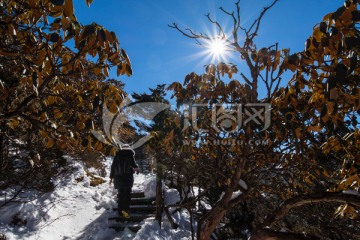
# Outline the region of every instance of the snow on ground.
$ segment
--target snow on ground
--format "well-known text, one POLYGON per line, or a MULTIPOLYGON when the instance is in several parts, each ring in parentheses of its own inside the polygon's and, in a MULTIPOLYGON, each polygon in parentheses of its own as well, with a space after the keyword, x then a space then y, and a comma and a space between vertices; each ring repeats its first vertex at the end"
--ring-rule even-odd
MULTIPOLYGON (((161 229, 156 221, 147 221, 136 235, 127 229, 123 232, 117 232, 109 228, 108 217, 115 216, 115 212, 111 209, 116 206, 116 191, 108 182, 108 172, 106 182, 95 187, 90 186, 90 179, 86 175, 83 166, 78 163, 73 163, 77 170, 73 174, 56 182, 57 188, 52 192, 26 203, 9 205, 0 210, 0 233, 4 233, 8 240, 26 239, 33 240, 45 240, 49 239, 56 240, 89 239, 93 240, 112 239, 142 239, 188 239, 191 235, 189 228, 189 217, 186 211, 182 212, 178 212, 174 214, 174 219, 181 226, 176 230, 172 230, 164 214, 164 221, 161 229), (18 213, 19 218, 27 221, 23 226, 14 226, 10 224, 12 217, 18 213), (84 176, 80 182, 78 178, 84 176)), ((152 174, 134 174, 135 180, 133 192, 144 190, 147 197, 153 197, 155 192, 155 187, 156 177, 152 174)), ((179 202, 179 195, 177 191, 173 189, 167 189, 165 196, 167 204, 179 202)), ((107 159, 106 164, 107 172, 111 164, 111 159, 107 159)))
MULTIPOLYGON (((163 214, 162 219, 162 224, 161 229, 157 221, 153 221, 145 223, 139 231, 137 235, 133 240, 154 239, 163 239, 170 240, 174 239, 185 240, 191 239, 190 222, 189 213, 185 210, 175 212, 173 215, 173 221, 179 225, 178 229, 172 229, 170 223, 165 214, 163 214)), ((180 201, 180 197, 179 192, 175 189, 166 189, 165 193, 164 200, 165 205, 169 205, 174 204, 180 201)), ((173 210, 171 207, 169 211, 173 210)))
POLYGON ((186 240, 191 239, 191 231, 189 231, 190 227, 189 215, 186 211, 176 212, 173 216, 175 222, 179 225, 179 229, 172 229, 168 220, 163 215, 163 220, 161 229, 157 221, 154 221, 146 223, 142 226, 134 240, 153 239, 159 240, 162 239, 170 240, 174 239, 179 240, 186 240))

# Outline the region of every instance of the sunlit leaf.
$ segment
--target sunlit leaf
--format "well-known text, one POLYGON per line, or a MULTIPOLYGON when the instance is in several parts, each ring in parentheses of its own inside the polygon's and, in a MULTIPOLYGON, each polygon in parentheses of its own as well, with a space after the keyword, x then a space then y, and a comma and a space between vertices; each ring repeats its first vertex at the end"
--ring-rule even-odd
POLYGON ((67 17, 69 17, 73 15, 74 11, 73 4, 72 0, 65 0, 64 12, 67 17))
POLYGON ((52 148, 54 145, 54 140, 51 138, 49 138, 47 142, 45 147, 48 148, 52 148))

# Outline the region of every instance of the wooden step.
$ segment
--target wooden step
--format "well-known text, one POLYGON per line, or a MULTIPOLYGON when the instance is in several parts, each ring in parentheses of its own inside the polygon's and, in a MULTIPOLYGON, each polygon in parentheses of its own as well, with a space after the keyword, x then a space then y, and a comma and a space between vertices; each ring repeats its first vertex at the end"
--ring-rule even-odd
POLYGON ((123 231, 124 231, 126 227, 127 228, 131 231, 136 233, 136 232, 140 230, 141 227, 142 226, 137 224, 133 225, 124 225, 112 224, 114 225, 110 225, 109 228, 113 229, 118 232, 123 231))
POLYGON ((133 212, 155 212, 156 210, 156 206, 154 205, 134 205, 130 206, 130 211, 133 212))
POLYGON ((144 198, 145 196, 144 192, 132 192, 131 195, 132 198, 144 198))
POLYGON ((134 205, 152 205, 153 203, 154 201, 155 203, 155 198, 132 198, 131 201, 131 203, 129 204, 134 205))
MULTIPOLYGON (((130 212, 155 212, 156 210, 156 206, 154 205, 131 205, 130 208, 130 212)), ((117 208, 113 208, 114 211, 117 211, 117 208)))
POLYGON ((130 217, 131 218, 127 219, 117 216, 113 217, 109 217, 108 219, 109 221, 122 222, 128 223, 131 222, 140 222, 144 220, 145 219, 149 218, 153 218, 154 216, 151 214, 144 214, 132 213, 131 215, 130 213, 130 217))

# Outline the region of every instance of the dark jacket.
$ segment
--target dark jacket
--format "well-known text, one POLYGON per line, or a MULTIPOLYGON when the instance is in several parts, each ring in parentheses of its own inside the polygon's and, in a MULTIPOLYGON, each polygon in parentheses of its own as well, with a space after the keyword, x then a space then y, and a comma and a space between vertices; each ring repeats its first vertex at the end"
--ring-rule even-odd
POLYGON ((124 187, 131 187, 133 184, 133 178, 134 168, 138 168, 137 163, 136 165, 134 156, 135 154, 133 150, 129 149, 122 149, 117 152, 114 158, 113 162, 111 166, 110 178, 114 178, 114 182, 115 188, 124 187))

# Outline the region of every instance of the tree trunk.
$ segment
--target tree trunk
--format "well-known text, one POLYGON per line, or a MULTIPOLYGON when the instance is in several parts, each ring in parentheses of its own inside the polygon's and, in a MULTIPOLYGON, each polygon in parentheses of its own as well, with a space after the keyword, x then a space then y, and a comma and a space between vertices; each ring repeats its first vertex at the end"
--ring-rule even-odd
MULTIPOLYGON (((201 231, 200 238, 202 240, 206 240, 210 239, 211 235, 214 231, 216 228, 216 227, 224 216, 227 210, 228 209, 219 209, 215 210, 211 217, 207 220, 207 222, 204 226, 201 231)), ((200 227, 199 225, 198 227, 200 227)))
MULTIPOLYGON (((211 211, 207 218, 203 220, 205 224, 202 226, 197 226, 201 229, 200 238, 202 240, 208 240, 226 213, 234 204, 235 199, 232 200, 232 195, 237 186, 240 179, 242 170, 246 160, 240 160, 237 165, 235 173, 233 176, 231 184, 226 188, 224 196, 222 198, 211 211)), ((241 197, 237 197, 237 199, 242 199, 241 197)))
POLYGON ((291 233, 282 233, 273 231, 269 229, 275 222, 281 219, 288 214, 289 211, 294 208, 300 207, 307 204, 326 203, 334 203, 345 204, 347 203, 360 208, 360 196, 356 195, 349 194, 345 194, 340 192, 324 192, 322 193, 318 193, 301 196, 297 196, 293 198, 286 200, 283 205, 273 212, 267 216, 262 224, 255 229, 253 234, 250 239, 253 240, 261 240, 294 239, 319 239, 315 237, 303 234, 291 233), (291 238, 288 236, 293 235, 291 238))
POLYGON ((6 159, 5 142, 4 134, 5 128, 5 121, 1 123, 0 128, 0 175, 3 176, 4 176, 4 172, 3 174, 4 169, 3 169, 6 164, 5 163, 6 159))
POLYGON ((301 234, 296 233, 278 232, 267 229, 264 229, 251 236, 250 240, 290 240, 288 239, 295 240, 318 240, 319 238, 312 236, 301 234))
POLYGON ((178 224, 175 223, 170 213, 169 208, 170 207, 164 207, 164 210, 166 214, 172 228, 172 229, 176 229, 178 228, 178 224))
POLYGON ((155 217, 158 222, 159 222, 159 226, 161 227, 162 215, 164 203, 163 202, 162 182, 163 177, 162 172, 162 170, 158 163, 157 162, 156 180, 156 215, 155 217))
POLYGON ((299 196, 286 200, 283 205, 271 214, 266 217, 262 225, 261 224, 261 228, 271 227, 273 223, 287 215, 290 210, 307 204, 322 203, 335 203, 344 204, 349 203, 355 206, 360 208, 360 196, 356 195, 349 194, 345 194, 340 192, 324 192, 322 193, 318 193, 300 196, 299 196))

